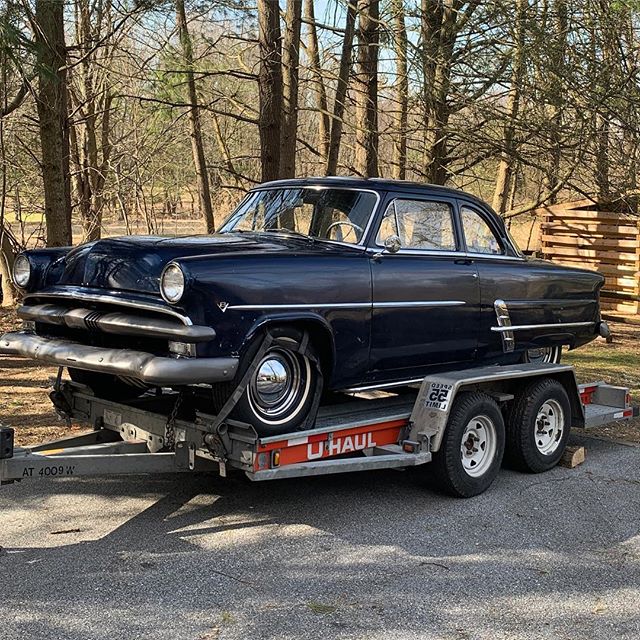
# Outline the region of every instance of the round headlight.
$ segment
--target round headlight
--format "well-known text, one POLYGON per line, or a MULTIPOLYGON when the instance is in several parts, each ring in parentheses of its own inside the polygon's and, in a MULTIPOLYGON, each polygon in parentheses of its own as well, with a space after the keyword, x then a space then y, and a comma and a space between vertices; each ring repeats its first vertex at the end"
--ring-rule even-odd
POLYGON ((23 288, 27 287, 31 277, 31 264, 28 258, 24 254, 20 254, 15 260, 13 268, 13 278, 14 282, 18 287, 23 288))
POLYGON ((160 285, 161 294, 166 301, 170 303, 174 303, 178 302, 184 293, 185 285, 185 281, 184 274, 178 265, 170 264, 165 269, 162 275, 160 285))

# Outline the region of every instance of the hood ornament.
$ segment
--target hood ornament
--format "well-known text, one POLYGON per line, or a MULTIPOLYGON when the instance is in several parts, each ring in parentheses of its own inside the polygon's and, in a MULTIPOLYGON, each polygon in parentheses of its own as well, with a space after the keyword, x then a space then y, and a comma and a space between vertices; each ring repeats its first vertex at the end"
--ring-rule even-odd
POLYGON ((226 311, 229 306, 229 303, 225 301, 221 301, 217 303, 218 306, 223 313, 226 311))

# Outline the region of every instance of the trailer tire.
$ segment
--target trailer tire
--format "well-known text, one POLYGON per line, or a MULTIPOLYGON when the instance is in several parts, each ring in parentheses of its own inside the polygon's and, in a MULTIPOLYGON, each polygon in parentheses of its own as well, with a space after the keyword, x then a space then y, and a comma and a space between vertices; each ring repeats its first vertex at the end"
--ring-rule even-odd
POLYGON ((545 378, 527 386, 513 404, 507 422, 507 434, 505 454, 505 462, 510 468, 531 473, 541 473, 554 467, 563 455, 570 432, 571 422, 571 407, 568 395, 563 385, 555 379, 545 378))
POLYGON ((501 466, 505 444, 505 428, 502 414, 495 400, 486 394, 479 392, 462 392, 454 401, 439 450, 434 453, 431 465, 431 474, 436 488, 455 497, 468 498, 484 492, 493 482, 501 466))

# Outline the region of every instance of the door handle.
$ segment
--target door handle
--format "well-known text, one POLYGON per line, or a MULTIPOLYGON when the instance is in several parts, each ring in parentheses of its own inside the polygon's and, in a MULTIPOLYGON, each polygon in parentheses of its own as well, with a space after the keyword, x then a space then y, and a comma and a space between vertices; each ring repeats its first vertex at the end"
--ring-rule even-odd
POLYGON ((473 264, 473 260, 469 258, 463 258, 454 260, 455 265, 456 264, 465 265, 469 265, 473 264))

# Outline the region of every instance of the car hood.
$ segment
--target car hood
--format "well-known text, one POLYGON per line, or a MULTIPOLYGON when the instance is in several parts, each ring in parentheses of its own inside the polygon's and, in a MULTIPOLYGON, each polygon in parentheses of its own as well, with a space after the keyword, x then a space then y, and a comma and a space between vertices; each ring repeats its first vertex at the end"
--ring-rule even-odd
POLYGON ((63 258, 55 270, 60 276, 47 284, 86 286, 97 288, 124 290, 135 292, 159 294, 159 279, 166 264, 175 259, 196 256, 216 257, 236 254, 239 259, 244 255, 285 254, 289 255, 351 253, 362 249, 282 234, 229 233, 217 235, 177 237, 142 236, 129 236, 105 239, 82 245, 73 249, 63 258))

